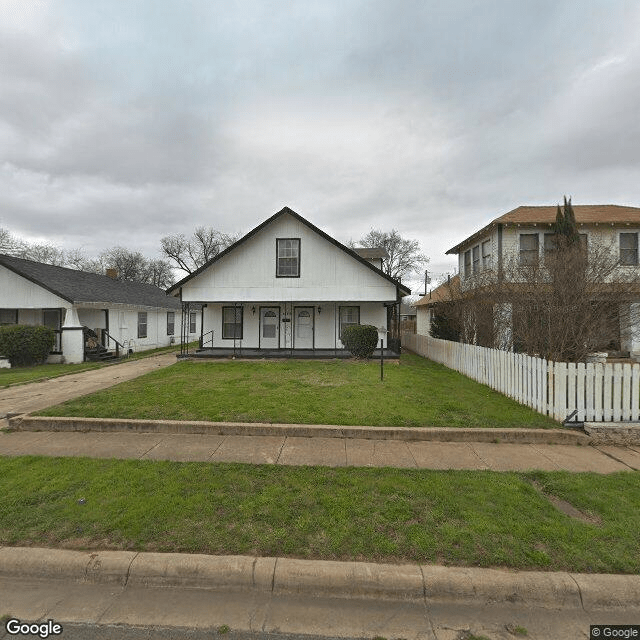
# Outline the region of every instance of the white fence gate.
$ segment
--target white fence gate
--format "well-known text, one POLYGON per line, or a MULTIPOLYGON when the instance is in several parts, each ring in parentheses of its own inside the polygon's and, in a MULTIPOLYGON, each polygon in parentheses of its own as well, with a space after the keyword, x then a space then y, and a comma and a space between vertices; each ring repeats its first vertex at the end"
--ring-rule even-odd
POLYGON ((581 421, 640 421, 640 365, 628 363, 590 364, 554 362, 535 357, 466 344, 438 339, 422 335, 403 333, 402 346, 418 354, 440 363, 492 388, 537 411, 561 421, 577 410, 577 415, 573 418, 581 421))

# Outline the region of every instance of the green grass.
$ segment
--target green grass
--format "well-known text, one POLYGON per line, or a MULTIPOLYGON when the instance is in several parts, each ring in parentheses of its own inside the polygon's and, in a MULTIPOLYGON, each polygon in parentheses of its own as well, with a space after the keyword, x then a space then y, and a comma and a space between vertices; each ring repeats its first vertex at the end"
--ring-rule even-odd
MULTIPOLYGON (((0 388, 15 384, 21 384, 46 380, 87 370, 95 369, 112 364, 144 358, 161 353, 176 351, 179 349, 179 345, 171 345, 171 346, 142 351, 133 354, 125 359, 112 362, 87 362, 75 364, 47 364, 7 369, 0 369, 0 388)), ((198 343, 194 343, 189 347, 195 347, 198 343)))
POLYGON ((557 423, 450 369, 415 355, 402 355, 400 364, 386 364, 384 382, 380 382, 380 367, 374 362, 342 361, 268 361, 182 362, 92 395, 82 397, 42 411, 39 415, 192 420, 419 427, 425 426, 476 427, 558 427, 557 423))
POLYGON ((27 545, 90 549, 118 549, 215 554, 249 554, 317 559, 433 563, 450 565, 589 572, 640 573, 640 474, 627 471, 609 475, 557 472, 502 473, 486 471, 440 471, 358 468, 289 467, 76 458, 0 457, 0 545, 27 545), (572 503, 578 509, 599 519, 596 525, 572 518, 558 510, 534 484, 545 492, 572 503))

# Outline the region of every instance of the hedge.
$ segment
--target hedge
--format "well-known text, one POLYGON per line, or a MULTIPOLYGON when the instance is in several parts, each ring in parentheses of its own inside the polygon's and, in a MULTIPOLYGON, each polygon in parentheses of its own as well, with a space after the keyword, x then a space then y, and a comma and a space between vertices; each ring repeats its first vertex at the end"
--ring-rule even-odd
POLYGON ((346 349, 350 351, 353 356, 357 358, 370 358, 378 344, 378 330, 375 326, 369 325, 351 325, 343 328, 341 339, 346 349))
POLYGON ((55 343, 55 335, 52 329, 42 326, 8 325, 0 327, 0 356, 8 358, 12 366, 39 364, 45 361, 55 343))

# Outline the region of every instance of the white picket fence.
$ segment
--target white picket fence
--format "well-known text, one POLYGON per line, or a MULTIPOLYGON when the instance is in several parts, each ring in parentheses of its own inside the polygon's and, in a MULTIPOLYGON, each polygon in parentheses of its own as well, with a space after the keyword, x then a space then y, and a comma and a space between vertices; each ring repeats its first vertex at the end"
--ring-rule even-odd
POLYGON ((492 388, 537 411, 558 420, 563 420, 576 409, 578 421, 640 421, 640 365, 628 363, 588 364, 555 362, 530 356, 438 339, 422 335, 402 333, 402 346, 418 354, 440 363, 492 388))

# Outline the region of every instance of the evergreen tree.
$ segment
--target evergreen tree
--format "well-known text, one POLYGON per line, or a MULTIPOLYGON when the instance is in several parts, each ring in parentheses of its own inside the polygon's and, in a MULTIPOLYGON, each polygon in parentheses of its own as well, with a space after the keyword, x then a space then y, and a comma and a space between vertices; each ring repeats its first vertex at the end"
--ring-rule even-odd
POLYGON ((580 236, 577 225, 573 208, 571 202, 571 198, 564 197, 564 207, 562 208, 558 204, 555 225, 556 243, 557 247, 570 246, 579 242, 580 236))

